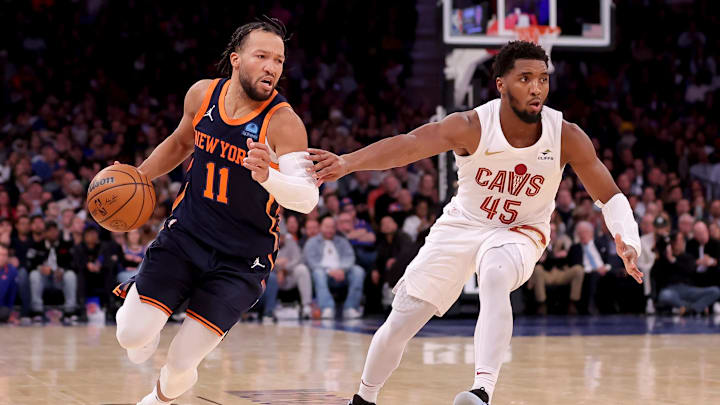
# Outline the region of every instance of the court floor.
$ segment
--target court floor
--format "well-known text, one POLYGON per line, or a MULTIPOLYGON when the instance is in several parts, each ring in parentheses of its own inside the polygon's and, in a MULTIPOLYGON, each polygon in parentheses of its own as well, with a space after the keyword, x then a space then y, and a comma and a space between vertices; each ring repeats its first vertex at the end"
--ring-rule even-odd
MULTIPOLYGON (((493 404, 594 404, 720 404, 720 321, 704 318, 620 318, 522 318, 516 321, 516 334, 501 374, 493 404)), ((176 404, 218 405, 288 404, 344 405, 357 387, 371 335, 379 321, 324 322, 289 322, 276 325, 238 324, 214 352, 201 364, 199 382, 192 391, 177 399, 176 404)), ((114 338, 115 326, 64 326, 0 327, 0 404, 24 405, 47 404, 133 404, 152 389, 163 361, 169 341, 179 327, 175 324, 164 329, 160 350, 145 364, 137 367, 128 361, 114 338)), ((449 405, 457 392, 468 388, 473 378, 472 320, 434 320, 410 344, 400 367, 391 378, 379 398, 379 404, 449 405)))

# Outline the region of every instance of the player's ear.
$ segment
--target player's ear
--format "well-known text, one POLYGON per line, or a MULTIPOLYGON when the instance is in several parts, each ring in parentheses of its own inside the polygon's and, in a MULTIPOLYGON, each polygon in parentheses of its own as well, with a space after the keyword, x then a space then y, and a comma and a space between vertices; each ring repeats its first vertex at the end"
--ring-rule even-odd
POLYGON ((234 68, 238 68, 240 63, 240 55, 236 52, 232 52, 230 55, 230 62, 233 67, 234 68))
POLYGON ((503 93, 504 83, 503 78, 499 76, 497 77, 496 78, 496 87, 498 91, 498 93, 502 94, 503 93))

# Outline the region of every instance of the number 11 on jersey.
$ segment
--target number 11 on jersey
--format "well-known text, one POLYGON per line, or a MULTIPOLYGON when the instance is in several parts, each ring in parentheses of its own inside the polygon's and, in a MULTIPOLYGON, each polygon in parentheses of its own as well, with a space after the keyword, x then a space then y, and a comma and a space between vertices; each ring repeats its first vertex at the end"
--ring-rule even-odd
POLYGON ((216 197, 214 193, 215 166, 215 162, 207 162, 206 167, 207 171, 206 184, 203 195, 204 197, 224 204, 228 204, 227 193, 229 170, 227 167, 219 169, 219 191, 216 197))

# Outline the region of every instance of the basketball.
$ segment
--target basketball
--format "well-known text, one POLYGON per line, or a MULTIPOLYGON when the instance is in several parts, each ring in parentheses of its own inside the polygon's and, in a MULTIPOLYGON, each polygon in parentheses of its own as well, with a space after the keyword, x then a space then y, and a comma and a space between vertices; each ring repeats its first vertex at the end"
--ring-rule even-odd
POLYGON ((106 229, 115 232, 126 232, 142 226, 150 217, 154 211, 156 200, 154 188, 147 176, 141 175, 135 167, 124 164, 116 164, 100 171, 94 178, 90 184, 86 199, 88 210, 97 223, 106 229))

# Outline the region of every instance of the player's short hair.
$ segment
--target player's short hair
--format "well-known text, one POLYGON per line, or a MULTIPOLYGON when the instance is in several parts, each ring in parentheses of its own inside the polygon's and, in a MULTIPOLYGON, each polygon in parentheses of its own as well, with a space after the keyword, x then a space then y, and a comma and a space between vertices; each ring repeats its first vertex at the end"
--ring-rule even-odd
POLYGON ((519 41, 511 41, 500 50, 496 57, 492 67, 495 77, 501 77, 511 70, 512 70, 517 59, 525 59, 542 60, 547 66, 549 58, 544 49, 540 46, 534 43, 527 41, 517 40, 519 41))
POLYGON ((276 34, 286 43, 287 39, 287 31, 283 22, 278 19, 263 15, 258 21, 245 24, 236 29, 232 36, 223 53, 220 60, 216 66, 219 72, 229 78, 232 72, 232 67, 230 61, 230 57, 231 53, 236 51, 243 46, 245 40, 250 33, 257 30, 260 30, 276 34))

